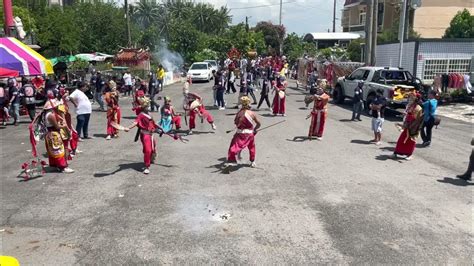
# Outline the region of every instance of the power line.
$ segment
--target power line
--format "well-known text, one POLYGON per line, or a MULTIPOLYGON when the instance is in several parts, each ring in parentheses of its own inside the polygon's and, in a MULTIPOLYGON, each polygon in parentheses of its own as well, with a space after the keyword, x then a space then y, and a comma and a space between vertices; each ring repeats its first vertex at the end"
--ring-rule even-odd
MULTIPOLYGON (((229 8, 231 10, 249 9, 257 8, 268 7, 274 6, 278 6, 281 4, 268 4, 270 5, 265 5, 253 6, 245 7, 229 8)), ((282 4, 287 4, 294 3, 297 1, 290 1, 286 2, 282 2, 282 4)))

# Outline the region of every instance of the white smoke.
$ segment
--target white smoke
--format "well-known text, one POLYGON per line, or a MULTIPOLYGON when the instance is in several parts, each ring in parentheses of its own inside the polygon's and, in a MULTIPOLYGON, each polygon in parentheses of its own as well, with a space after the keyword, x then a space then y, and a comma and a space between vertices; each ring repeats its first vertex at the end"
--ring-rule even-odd
POLYGON ((178 71, 183 64, 184 63, 184 59, 183 58, 179 53, 171 51, 167 48, 167 44, 163 42, 159 45, 159 47, 158 52, 155 52, 154 55, 155 59, 164 67, 165 71, 170 71, 174 72, 178 71))

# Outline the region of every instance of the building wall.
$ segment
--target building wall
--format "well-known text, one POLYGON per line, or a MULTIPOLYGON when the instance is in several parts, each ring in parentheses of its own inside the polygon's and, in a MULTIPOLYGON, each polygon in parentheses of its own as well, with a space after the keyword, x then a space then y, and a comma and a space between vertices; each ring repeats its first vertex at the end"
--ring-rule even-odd
MULTIPOLYGON (((388 44, 378 45, 376 52, 376 66, 385 67, 398 67, 399 59, 399 45, 397 42, 392 44, 388 44)), ((402 67, 412 73, 414 73, 415 54, 416 42, 409 42, 404 44, 403 50, 402 67)))
POLYGON ((417 63, 416 76, 425 82, 428 83, 432 82, 434 75, 446 73, 457 73, 468 74, 470 71, 470 66, 473 64, 472 59, 474 56, 474 46, 472 41, 470 42, 421 42, 419 45, 419 49, 417 57, 417 63))
POLYGON ((444 34, 454 16, 460 11, 466 8, 474 15, 474 0, 422 0, 422 6, 415 11, 414 22, 414 30, 420 34, 422 38, 441 38, 444 34))

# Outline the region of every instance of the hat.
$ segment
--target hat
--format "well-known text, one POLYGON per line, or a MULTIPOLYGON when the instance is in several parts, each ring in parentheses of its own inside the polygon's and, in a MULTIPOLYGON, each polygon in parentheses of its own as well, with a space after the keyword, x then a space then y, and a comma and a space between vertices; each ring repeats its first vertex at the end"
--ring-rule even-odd
POLYGON ((49 99, 45 104, 43 108, 45 110, 50 110, 55 108, 58 107, 59 103, 56 99, 49 99))
POLYGON ((242 105, 243 108, 248 108, 250 105, 251 101, 249 97, 247 96, 242 96, 240 99, 240 101, 242 105))
POLYGON ((167 102, 171 102, 171 98, 169 96, 165 96, 164 99, 165 104, 167 102))
POLYGON ((139 98, 138 97, 138 101, 142 109, 149 107, 150 105, 151 100, 146 96, 144 96, 139 98))

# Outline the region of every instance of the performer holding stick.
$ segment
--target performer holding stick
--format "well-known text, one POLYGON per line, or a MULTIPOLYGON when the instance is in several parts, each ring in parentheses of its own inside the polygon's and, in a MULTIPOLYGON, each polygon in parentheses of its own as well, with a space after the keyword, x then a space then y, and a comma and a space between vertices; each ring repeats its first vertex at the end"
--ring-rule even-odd
POLYGON ((327 117, 327 106, 329 99, 329 95, 327 95, 321 87, 317 89, 317 92, 314 96, 314 106, 312 111, 307 117, 307 119, 311 118, 311 122, 309 131, 308 135, 309 141, 315 136, 317 140, 322 140, 326 117, 327 117))
POLYGON ((237 165, 237 156, 240 160, 240 154, 243 149, 248 148, 250 153, 250 157, 251 167, 256 167, 255 160, 256 155, 255 140, 255 136, 257 132, 261 125, 260 121, 257 118, 256 114, 249 109, 251 109, 250 104, 251 101, 249 97, 243 96, 240 100, 242 107, 240 111, 237 114, 234 120, 237 130, 232 140, 228 151, 227 166, 233 166, 237 165))
POLYGON ((208 113, 204 106, 202 102, 202 97, 195 93, 189 92, 189 84, 190 83, 186 82, 183 89, 184 100, 183 105, 184 110, 189 113, 189 133, 187 134, 192 134, 192 130, 196 127, 196 115, 198 115, 202 118, 205 118, 211 126, 213 130, 216 130, 216 126, 213 119, 212 114, 208 113))

